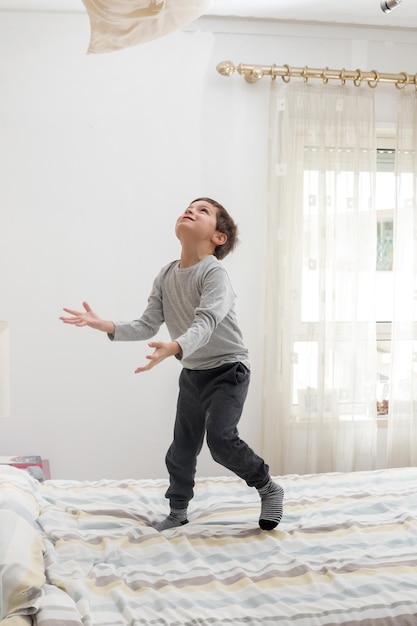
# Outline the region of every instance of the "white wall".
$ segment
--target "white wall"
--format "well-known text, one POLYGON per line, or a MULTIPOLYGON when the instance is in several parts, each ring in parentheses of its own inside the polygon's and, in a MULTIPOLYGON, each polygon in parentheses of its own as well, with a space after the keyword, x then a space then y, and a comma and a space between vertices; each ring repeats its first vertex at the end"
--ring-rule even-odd
MULTIPOLYGON (((153 278, 160 267, 180 254, 173 230, 176 217, 195 196, 210 195, 224 204, 240 224, 242 244, 226 264, 238 295, 238 315, 252 356, 252 384, 241 425, 241 435, 261 454, 262 347, 264 339, 262 325, 266 190, 268 79, 251 86, 238 76, 226 80, 214 71, 218 61, 289 64, 295 66, 376 69, 389 72, 412 71, 417 49, 417 34, 410 32, 269 24, 203 18, 187 30, 141 46, 106 55, 85 55, 90 31, 85 13, 0 13, 0 318, 11 322, 12 416, 0 423, 0 454, 40 454, 49 460, 55 478, 166 477, 164 456, 172 434, 179 365, 174 359, 139 377, 132 372, 148 352, 145 344, 112 344, 101 333, 62 325, 58 319, 63 306, 77 307, 86 298, 101 316, 113 319, 132 319, 143 311, 153 278)), ((395 116, 395 87, 378 87, 378 118, 381 126, 390 126, 395 116)), ((198 467, 199 475, 225 473, 203 451, 198 467)))

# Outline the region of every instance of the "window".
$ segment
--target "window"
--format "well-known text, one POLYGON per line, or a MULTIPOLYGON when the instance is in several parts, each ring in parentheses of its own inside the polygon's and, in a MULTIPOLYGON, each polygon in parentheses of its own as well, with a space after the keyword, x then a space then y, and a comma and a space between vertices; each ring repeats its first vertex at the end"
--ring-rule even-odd
MULTIPOLYGON (((337 307, 330 297, 322 301, 319 293, 332 294, 332 273, 316 272, 317 264, 320 260, 318 233, 323 230, 318 209, 319 202, 330 208, 333 202, 345 202, 339 209, 338 214, 347 236, 355 236, 355 231, 351 230, 349 189, 356 185, 361 189, 358 195, 359 209, 356 213, 356 232, 361 229, 361 220, 368 220, 368 209, 372 191, 367 183, 369 175, 354 177, 349 150, 345 154, 346 170, 342 173, 347 188, 341 193, 340 176, 338 181, 337 192, 333 193, 333 181, 338 175, 330 166, 326 173, 326 188, 328 196, 320 198, 320 173, 315 169, 313 149, 306 148, 308 155, 305 161, 303 211, 306 228, 303 245, 308 254, 299 274, 301 282, 298 289, 300 293, 299 319, 294 340, 291 366, 293 418, 299 420, 310 419, 319 414, 334 418, 337 414, 340 420, 363 419, 367 417, 367 398, 355 398, 355 409, 348 391, 355 382, 346 379, 345 365, 351 357, 350 349, 349 324, 351 313, 346 306, 337 307), (320 321, 324 312, 329 323, 328 328, 337 340, 337 350, 327 350, 320 340, 320 321), (331 380, 320 380, 317 365, 323 358, 330 364, 331 380), (318 407, 319 387, 329 389, 318 407)), ((396 194, 395 163, 395 151, 386 138, 377 150, 377 167, 375 183, 376 230, 375 267, 376 370, 375 393, 376 412, 379 419, 387 418, 389 411, 390 373, 391 357, 391 333, 393 302, 393 277, 394 211, 396 194)), ((357 295, 356 302, 352 302, 352 306, 360 307, 367 300, 360 295, 361 285, 349 285, 349 272, 346 272, 346 288, 357 295)), ((349 255, 339 248, 337 257, 339 263, 349 263, 349 255)), ((366 372, 361 370, 362 364, 359 357, 356 375, 358 379, 365 378, 366 372)), ((343 276, 343 267, 338 267, 338 276, 343 276)), ((358 317, 366 320, 366 312, 358 317)), ((372 389, 370 395, 372 405, 372 389)))
POLYGON ((376 281, 376 308, 377 330, 377 384, 376 391, 377 413, 378 417, 387 417, 389 412, 390 369, 391 359, 391 328, 393 305, 393 278, 392 274, 393 262, 394 222, 394 212, 396 189, 396 184, 394 168, 395 164, 395 150, 389 146, 377 148, 376 196, 377 226, 376 281))

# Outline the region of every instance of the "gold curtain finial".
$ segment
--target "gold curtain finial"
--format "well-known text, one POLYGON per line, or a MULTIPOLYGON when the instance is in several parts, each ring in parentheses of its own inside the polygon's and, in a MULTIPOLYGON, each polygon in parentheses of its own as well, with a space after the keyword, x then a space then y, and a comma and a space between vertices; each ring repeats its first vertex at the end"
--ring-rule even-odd
POLYGON ((226 76, 231 76, 236 70, 236 68, 232 61, 224 61, 219 63, 216 67, 217 70, 219 74, 226 76))

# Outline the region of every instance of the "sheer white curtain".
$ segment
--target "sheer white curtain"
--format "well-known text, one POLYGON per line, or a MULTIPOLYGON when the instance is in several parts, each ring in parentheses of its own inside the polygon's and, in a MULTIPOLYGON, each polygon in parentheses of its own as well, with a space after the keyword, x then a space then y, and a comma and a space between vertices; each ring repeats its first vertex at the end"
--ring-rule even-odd
POLYGON ((394 217, 394 252, 393 267, 394 297, 391 347, 391 366, 388 429, 388 466, 417 465, 417 93, 409 91, 399 93, 398 103, 396 161, 395 169, 397 184, 397 199, 394 217))
POLYGON ((353 87, 315 84, 287 84, 271 81, 270 113, 269 204, 267 257, 263 427, 264 453, 274 473, 300 473, 370 469, 374 467, 376 452, 376 342, 375 308, 376 219, 373 198, 376 156, 373 91, 353 87))

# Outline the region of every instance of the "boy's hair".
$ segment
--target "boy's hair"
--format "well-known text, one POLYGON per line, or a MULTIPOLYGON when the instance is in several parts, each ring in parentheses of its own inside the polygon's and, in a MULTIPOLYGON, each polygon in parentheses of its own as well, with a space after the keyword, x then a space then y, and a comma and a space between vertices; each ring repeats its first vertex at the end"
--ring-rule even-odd
POLYGON ((211 198, 205 197, 197 198, 192 202, 201 201, 205 201, 217 208, 217 220, 216 229, 220 232, 226 234, 227 238, 226 242, 224 244, 216 246, 213 254, 220 260, 226 257, 229 253, 233 251, 236 246, 239 242, 238 235, 238 228, 231 216, 221 204, 211 198))

